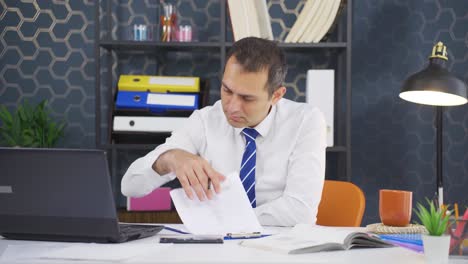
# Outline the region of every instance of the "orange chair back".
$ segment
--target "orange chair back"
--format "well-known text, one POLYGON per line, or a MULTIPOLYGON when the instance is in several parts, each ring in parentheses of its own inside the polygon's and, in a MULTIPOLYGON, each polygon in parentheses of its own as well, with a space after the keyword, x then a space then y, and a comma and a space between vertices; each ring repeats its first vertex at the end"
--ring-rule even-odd
POLYGON ((316 224, 326 226, 348 226, 357 227, 361 225, 361 223, 365 208, 365 196, 361 189, 353 183, 340 181, 325 180, 321 201, 319 205, 316 224))

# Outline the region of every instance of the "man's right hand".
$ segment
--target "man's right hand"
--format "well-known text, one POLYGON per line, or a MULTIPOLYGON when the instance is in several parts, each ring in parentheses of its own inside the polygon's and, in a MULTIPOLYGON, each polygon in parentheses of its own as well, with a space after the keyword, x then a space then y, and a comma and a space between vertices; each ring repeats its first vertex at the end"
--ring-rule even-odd
POLYGON ((157 159, 153 165, 153 169, 159 174, 162 175, 170 172, 174 172, 189 199, 193 199, 192 189, 194 190, 199 200, 204 201, 206 196, 209 200, 213 198, 213 194, 212 189, 208 187, 211 182, 216 193, 221 193, 221 188, 220 183, 225 180, 225 176, 224 176, 212 168, 208 161, 201 157, 180 149, 173 149, 164 153, 157 159))

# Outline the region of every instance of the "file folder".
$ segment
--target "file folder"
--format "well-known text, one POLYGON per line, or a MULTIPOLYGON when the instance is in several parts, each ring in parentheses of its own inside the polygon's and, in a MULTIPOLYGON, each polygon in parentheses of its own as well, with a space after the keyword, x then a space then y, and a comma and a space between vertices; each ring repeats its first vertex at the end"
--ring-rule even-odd
POLYGON ((184 126, 187 119, 187 117, 167 117, 145 116, 114 116, 113 131, 139 132, 171 132, 184 126))
POLYGON ((148 109, 152 112, 156 113, 160 113, 173 110, 194 110, 198 109, 198 102, 199 94, 162 93, 136 92, 124 91, 119 91, 117 95, 116 102, 116 109, 120 110, 123 109, 148 109))
POLYGON ((162 188, 157 188, 147 195, 142 197, 127 197, 127 211, 166 211, 171 210, 171 205, 170 190, 172 189, 165 187, 160 187, 162 188))
POLYGON ((125 91, 139 91, 160 92, 164 93, 169 92, 178 92, 195 93, 200 91, 200 78, 198 77, 165 76, 132 75, 131 75, 120 75, 118 83, 118 90, 125 91))
POLYGON ((328 69, 321 69, 317 70, 308 70, 307 74, 306 89, 306 102, 312 105, 317 107, 324 115, 326 123, 327 144, 328 148, 334 145, 334 92, 335 88, 334 77, 335 75, 334 70, 328 69))

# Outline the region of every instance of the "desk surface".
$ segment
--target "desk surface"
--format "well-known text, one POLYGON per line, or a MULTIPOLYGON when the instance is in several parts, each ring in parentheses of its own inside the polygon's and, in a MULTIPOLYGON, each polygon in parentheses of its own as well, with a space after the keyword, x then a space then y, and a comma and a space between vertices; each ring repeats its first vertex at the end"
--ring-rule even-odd
MULTIPOLYGON (((402 248, 362 249, 304 254, 298 255, 288 255, 238 246, 239 240, 233 240, 227 241, 223 244, 208 244, 204 245, 188 244, 169 245, 162 249, 158 248, 159 235, 157 236, 120 244, 120 249, 125 245, 133 246, 139 244, 152 247, 154 244, 154 250, 127 260, 122 263, 360 263, 377 263, 381 264, 390 263, 425 263, 424 256, 415 252, 402 248)), ((32 251, 43 249, 49 246, 57 248, 69 246, 73 243, 42 242, 32 241, 19 241, 0 239, 0 263, 95 263, 110 263, 107 261, 100 262, 92 261, 71 261, 44 259, 12 259, 5 258, 7 250, 10 245, 21 247, 25 250, 24 253, 20 253, 21 257, 35 253, 32 251)), ((450 263, 467 263, 467 260, 462 260, 450 259, 450 263)), ((170 231, 164 230, 159 234, 174 234, 170 231)), ((169 225, 175 227, 178 225, 169 225)))

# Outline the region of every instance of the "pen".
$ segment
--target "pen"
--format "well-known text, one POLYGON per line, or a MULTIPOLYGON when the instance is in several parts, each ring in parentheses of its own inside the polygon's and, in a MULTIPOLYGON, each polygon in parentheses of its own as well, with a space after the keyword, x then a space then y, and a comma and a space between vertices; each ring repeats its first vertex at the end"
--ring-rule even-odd
POLYGON ((174 228, 166 226, 165 225, 164 229, 177 233, 182 234, 190 234, 190 233, 174 228))
POLYGON ((454 204, 455 218, 456 222, 458 222, 459 215, 458 204, 456 203, 454 204))
POLYGON ((227 235, 223 238, 226 240, 245 239, 249 239, 260 238, 270 236, 269 234, 262 234, 259 232, 255 232, 251 233, 227 233, 227 235))

